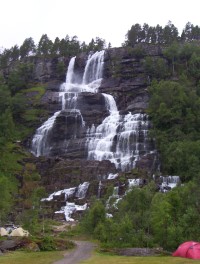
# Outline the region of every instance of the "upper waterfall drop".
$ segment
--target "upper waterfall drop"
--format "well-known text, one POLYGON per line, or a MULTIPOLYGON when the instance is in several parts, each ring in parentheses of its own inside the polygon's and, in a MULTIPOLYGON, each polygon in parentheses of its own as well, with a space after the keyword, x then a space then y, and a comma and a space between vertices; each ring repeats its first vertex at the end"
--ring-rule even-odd
POLYGON ((82 84, 85 85, 89 85, 95 92, 100 85, 103 75, 104 54, 106 52, 102 51, 99 51, 94 54, 89 56, 85 69, 83 76, 82 84))
POLYGON ((75 61, 76 57, 72 57, 72 59, 70 60, 66 76, 66 84, 72 84, 74 80, 73 81, 74 75, 74 69, 75 61))
MULTIPOLYGON (((89 92, 96 93, 101 83, 103 74, 103 69, 104 51, 100 51, 89 55, 85 68, 81 83, 77 83, 78 77, 75 73, 74 69, 75 67, 76 57, 72 57, 69 63, 67 72, 66 77, 66 82, 60 85, 59 92, 59 98, 62 106, 60 111, 58 111, 38 128, 32 140, 31 148, 31 152, 36 156, 47 156, 50 154, 52 146, 50 141, 49 143, 49 137, 57 117, 64 111, 71 113, 75 119, 81 121, 82 126, 86 125, 79 109, 77 109, 77 103, 78 95, 83 92, 89 92)), ((72 139, 76 137, 76 135, 72 135, 72 139)))
POLYGON ((74 70, 76 59, 76 57, 74 57, 70 60, 66 77, 66 82, 61 85, 61 91, 66 92, 76 92, 74 93, 89 92, 95 93, 97 92, 100 85, 103 77, 104 55, 105 51, 104 50, 102 51, 98 51, 93 54, 89 55, 86 63, 83 75, 81 81, 79 79, 80 77, 75 74, 74 70))

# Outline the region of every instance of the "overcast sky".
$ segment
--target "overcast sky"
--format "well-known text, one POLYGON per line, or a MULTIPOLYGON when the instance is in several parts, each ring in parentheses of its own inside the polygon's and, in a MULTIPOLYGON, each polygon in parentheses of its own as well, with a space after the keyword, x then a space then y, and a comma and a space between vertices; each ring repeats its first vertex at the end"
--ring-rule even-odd
POLYGON ((47 34, 50 39, 54 41, 55 37, 64 38, 67 34, 71 37, 77 35, 78 39, 87 43, 93 38, 98 37, 105 39, 107 43, 110 41, 113 47, 120 46, 125 39, 125 35, 132 25, 136 23, 142 24, 147 23, 151 26, 155 26, 159 24, 164 27, 170 19, 178 29, 180 33, 188 21, 200 26, 200 0, 0 0, 1 13, 0 16, 0 47, 9 48, 16 44, 21 45, 26 38, 32 37, 37 44, 42 34, 47 34))

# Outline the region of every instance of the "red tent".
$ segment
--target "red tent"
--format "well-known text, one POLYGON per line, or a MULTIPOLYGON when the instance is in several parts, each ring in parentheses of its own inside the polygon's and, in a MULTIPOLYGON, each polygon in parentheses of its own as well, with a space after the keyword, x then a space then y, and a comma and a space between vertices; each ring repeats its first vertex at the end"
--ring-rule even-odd
POLYGON ((178 248, 172 255, 172 256, 188 258, 195 259, 200 259, 200 243, 198 242, 191 241, 187 241, 187 242, 182 243, 178 248))

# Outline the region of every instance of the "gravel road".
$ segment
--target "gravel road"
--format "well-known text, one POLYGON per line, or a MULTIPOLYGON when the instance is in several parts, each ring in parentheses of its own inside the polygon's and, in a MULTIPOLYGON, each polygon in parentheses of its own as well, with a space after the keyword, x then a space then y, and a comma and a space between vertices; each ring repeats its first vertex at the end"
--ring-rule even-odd
POLYGON ((90 242, 84 241, 75 241, 75 244, 78 246, 72 251, 68 252, 64 255, 64 259, 55 262, 52 264, 77 264, 81 261, 86 259, 90 257, 93 250, 94 250, 95 246, 96 245, 90 242))

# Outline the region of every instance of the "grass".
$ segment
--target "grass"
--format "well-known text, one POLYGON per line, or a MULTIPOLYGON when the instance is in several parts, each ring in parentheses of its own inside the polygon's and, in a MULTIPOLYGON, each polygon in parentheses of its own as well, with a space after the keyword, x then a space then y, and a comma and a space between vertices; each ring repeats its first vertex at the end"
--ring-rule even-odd
POLYGON ((14 251, 16 252, 9 253, 2 256, 0 256, 0 263, 3 264, 51 264, 55 261, 62 259, 63 255, 64 252, 60 251, 46 252, 30 252, 14 251))
MULTIPOLYGON (((194 260, 190 259, 173 257, 169 256, 147 257, 133 257, 117 256, 99 253, 95 253, 90 259, 82 261, 81 264, 138 264, 192 264, 190 263, 200 264, 200 260, 194 260)), ((40 264, 52 264, 53 262, 63 258, 64 251, 41 252, 30 252, 17 251, 0 256, 0 263, 3 264, 40 264)))
POLYGON ((90 259, 80 262, 83 264, 130 264, 168 264, 166 263, 173 264, 192 264, 190 263, 200 264, 200 260, 194 260, 190 259, 173 257, 169 256, 147 257, 132 257, 118 256, 114 256, 106 254, 95 253, 90 259))

